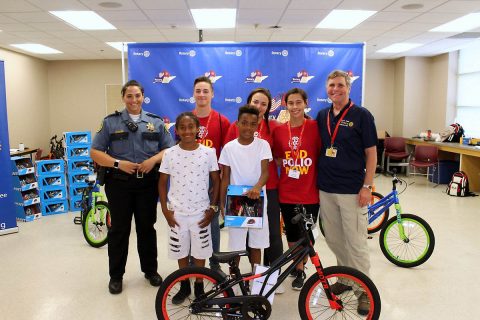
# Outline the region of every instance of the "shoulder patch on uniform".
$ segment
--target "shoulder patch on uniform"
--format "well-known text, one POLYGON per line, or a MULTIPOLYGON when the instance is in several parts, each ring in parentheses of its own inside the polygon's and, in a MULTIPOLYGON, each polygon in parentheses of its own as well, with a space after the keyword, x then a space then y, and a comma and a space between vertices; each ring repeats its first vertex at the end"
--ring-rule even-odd
POLYGON ((100 126, 98 130, 97 131, 98 134, 103 128, 104 121, 102 120, 100 124, 100 126))
POLYGON ((114 116, 120 116, 121 114, 122 113, 116 110, 115 112, 106 116, 105 118, 108 118, 114 116))
POLYGON ((152 113, 146 112, 145 114, 151 117, 161 119, 163 122, 163 118, 157 115, 152 113))

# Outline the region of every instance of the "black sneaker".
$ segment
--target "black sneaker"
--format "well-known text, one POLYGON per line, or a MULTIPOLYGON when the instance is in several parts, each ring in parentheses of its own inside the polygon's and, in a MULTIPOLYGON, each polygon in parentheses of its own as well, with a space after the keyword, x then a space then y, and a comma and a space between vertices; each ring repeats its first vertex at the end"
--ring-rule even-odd
POLYGON ((145 274, 145 278, 149 281, 151 285, 157 287, 161 285, 163 280, 161 276, 156 272, 152 274, 145 274))
POLYGON ((176 305, 182 304, 185 300, 187 298, 188 298, 191 293, 191 289, 190 282, 189 280, 182 280, 181 283, 180 290, 175 295, 172 299, 172 303, 176 305))
POLYGON ((295 270, 296 272, 295 278, 292 282, 292 289, 297 290, 301 290, 304 284, 305 278, 306 280, 306 275, 304 271, 302 270, 295 270))
POLYGON ((115 279, 111 278, 108 285, 109 291, 112 294, 118 294, 122 292, 122 279, 115 279))

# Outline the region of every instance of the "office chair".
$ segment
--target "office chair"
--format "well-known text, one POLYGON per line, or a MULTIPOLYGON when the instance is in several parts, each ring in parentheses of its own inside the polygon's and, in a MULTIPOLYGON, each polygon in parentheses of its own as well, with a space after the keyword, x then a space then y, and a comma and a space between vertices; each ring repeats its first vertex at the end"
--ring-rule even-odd
POLYGON ((409 164, 411 155, 406 150, 406 145, 404 137, 386 137, 384 141, 384 149, 382 159, 382 169, 385 168, 384 164, 386 158, 386 171, 389 172, 391 167, 395 166, 402 167, 406 167, 406 175, 409 176, 409 164), (391 162, 391 160, 399 161, 401 162, 391 162))
MULTIPOLYGON (((432 182, 433 180, 433 175, 435 170, 430 174, 430 168, 436 167, 437 175, 437 183, 435 187, 438 186, 440 177, 438 155, 438 149, 436 146, 422 145, 417 145, 415 148, 414 155, 413 159, 410 160, 409 165, 414 168, 413 175, 424 175, 428 176, 432 175, 432 182), (416 168, 427 168, 426 174, 420 173, 416 173, 416 168)), ((411 184, 415 183, 414 180, 411 184)))

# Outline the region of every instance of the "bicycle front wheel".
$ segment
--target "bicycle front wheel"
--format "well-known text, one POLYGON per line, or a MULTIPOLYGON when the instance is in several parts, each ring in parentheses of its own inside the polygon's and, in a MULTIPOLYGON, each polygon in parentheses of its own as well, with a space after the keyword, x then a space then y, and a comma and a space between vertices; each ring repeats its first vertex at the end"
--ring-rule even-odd
MULTIPOLYGON (((217 311, 208 313, 204 312, 194 313, 191 306, 197 297, 195 297, 194 286, 195 281, 202 281, 204 291, 207 295, 211 291, 215 290, 215 285, 225 280, 219 273, 204 267, 188 267, 176 271, 171 274, 164 280, 157 293, 155 301, 155 306, 157 318, 163 320, 186 319, 218 319, 220 318, 227 319, 226 310, 220 306, 209 306, 209 308, 215 308, 217 311), (182 281, 188 281, 191 289, 190 293, 183 302, 175 304, 173 301, 174 296, 180 291, 182 281)), ((218 294, 217 298, 226 297, 234 297, 233 289, 228 289, 218 294)), ((197 298, 202 298, 202 296, 197 298)))
POLYGON ((336 309, 331 307, 318 273, 313 274, 307 281, 300 292, 298 303, 299 312, 302 319, 364 319, 375 320, 379 319, 381 308, 381 300, 377 289, 373 282, 364 274, 357 270, 349 267, 341 266, 333 266, 324 269, 324 274, 330 286, 339 283, 343 284, 348 288, 343 292, 336 295, 338 299, 339 308, 336 309), (360 300, 363 306, 369 306, 368 311, 363 308, 359 310, 360 300), (362 314, 364 310, 366 314, 362 314))
MULTIPOLYGON (((389 214, 389 208, 387 208, 382 214, 375 219, 371 221, 369 218, 368 229, 368 234, 376 233, 377 232, 382 229, 388 220, 389 214)), ((384 198, 382 194, 376 192, 372 192, 370 205, 372 205, 377 202, 383 198, 384 198)))
POLYGON ((104 246, 108 241, 108 231, 111 225, 111 220, 109 207, 107 202, 101 201, 96 202, 95 207, 91 208, 89 212, 83 216, 82 226, 84 237, 88 244, 93 247, 98 248, 104 246))
POLYGON ((401 220, 406 238, 404 241, 400 236, 399 223, 396 217, 392 217, 387 223, 385 228, 381 232, 379 239, 381 249, 386 258, 391 262, 398 266, 406 268, 414 267, 422 264, 429 259, 433 252, 435 244, 435 239, 433 231, 426 221, 416 215, 408 214, 402 214, 401 220))

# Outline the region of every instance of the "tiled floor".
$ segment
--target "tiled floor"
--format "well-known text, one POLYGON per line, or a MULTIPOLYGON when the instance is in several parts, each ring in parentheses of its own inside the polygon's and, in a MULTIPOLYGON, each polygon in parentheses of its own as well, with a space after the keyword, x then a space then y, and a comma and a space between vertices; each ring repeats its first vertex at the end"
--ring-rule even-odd
MULTIPOLYGON (((130 254, 124 281, 124 292, 114 297, 108 293, 107 248, 95 249, 86 245, 79 225, 73 225, 74 213, 44 217, 37 222, 19 223, 20 233, 0 236, 0 319, 52 320, 57 319, 155 319, 154 302, 157 290, 149 285, 139 270, 135 235, 131 235, 130 254)), ((371 275, 380 292, 382 300, 381 319, 394 320, 414 319, 421 320, 473 319, 479 317, 480 305, 477 301, 480 294, 480 282, 478 278, 480 259, 480 198, 456 198, 445 195, 443 186, 435 188, 417 176, 416 183, 412 185, 400 196, 404 211, 417 214, 427 220, 434 230, 436 238, 436 246, 432 257, 424 265, 411 269, 402 269, 388 262, 382 254, 378 244, 378 235, 369 241, 372 266, 371 275)), ((275 297, 271 319, 299 319, 297 308, 298 292, 290 290, 288 278, 286 293, 275 297)), ((160 212, 157 225, 159 254, 159 271, 164 277, 176 268, 176 263, 166 258, 165 225, 163 217, 160 212)), ((316 245, 325 266, 333 265, 335 260, 321 236, 316 245)), ((390 187, 390 179, 378 176, 376 183, 378 192, 386 194, 390 187)), ((227 243, 227 233, 222 231, 222 247, 227 243)), ((311 267, 306 271, 313 272, 311 267)))

